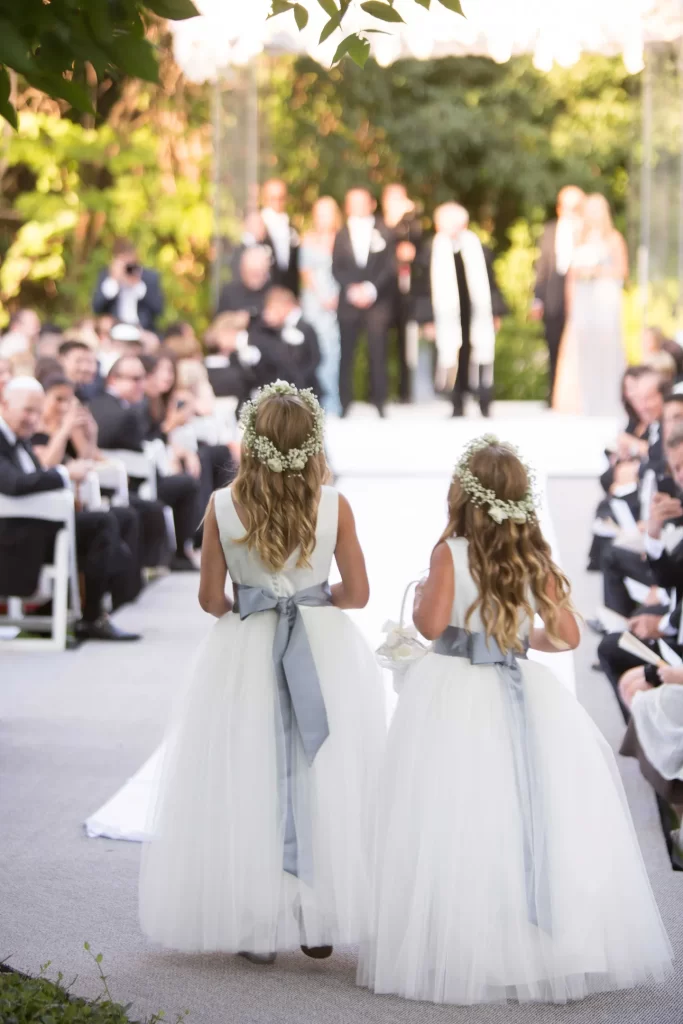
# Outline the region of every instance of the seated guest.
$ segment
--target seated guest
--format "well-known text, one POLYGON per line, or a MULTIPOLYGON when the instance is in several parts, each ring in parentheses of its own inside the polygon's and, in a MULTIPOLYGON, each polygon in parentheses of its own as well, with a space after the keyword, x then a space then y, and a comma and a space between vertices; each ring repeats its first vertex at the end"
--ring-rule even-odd
POLYGON ((34 347, 34 356, 37 361, 43 358, 57 358, 59 346, 63 342, 64 338, 63 332, 56 325, 47 323, 42 325, 40 330, 39 335, 34 347))
MULTIPOLYGON (((127 356, 117 361, 108 373, 106 384, 106 392, 90 402, 90 409, 98 425, 100 447, 104 450, 120 449, 141 452, 145 435, 139 408, 144 399, 147 374, 140 358, 127 356)), ((176 550, 171 562, 171 569, 175 571, 193 571, 195 567, 189 554, 201 514, 199 506, 199 482, 188 473, 157 476, 157 492, 160 502, 171 507, 175 524, 176 550)), ((134 492, 139 488, 141 480, 131 480, 131 487, 134 492)), ((159 529, 155 526, 155 536, 159 539, 159 529)), ((165 532, 161 515, 161 534, 165 532)))
POLYGON ((144 347, 142 331, 137 326, 121 322, 113 324, 107 339, 103 340, 97 352, 101 376, 106 377, 109 371, 116 361, 125 356, 134 356, 138 357, 144 354, 144 347))
POLYGON ((34 310, 26 308, 21 308, 11 315, 7 330, 0 339, 0 357, 20 362, 32 359, 35 345, 38 339, 41 325, 40 319, 34 310))
POLYGON ((104 380, 100 373, 97 357, 92 349, 83 341, 69 340, 62 343, 59 348, 59 359, 64 374, 74 387, 76 395, 80 402, 87 404, 91 399, 104 392, 104 380))
POLYGON ((222 289, 219 300, 217 313, 241 311, 248 313, 251 322, 255 321, 262 312, 270 280, 271 260, 270 251, 261 245, 243 250, 239 263, 239 275, 222 289))
POLYGON ((260 351, 250 348, 248 335, 249 315, 245 312, 227 312, 218 315, 209 327, 205 336, 205 344, 207 355, 205 361, 209 382, 216 397, 237 397, 239 406, 248 399, 250 393, 254 386, 253 366, 261 359, 260 351))
POLYGON ((660 353, 667 353, 673 361, 675 369, 675 378, 677 379, 683 376, 683 350, 677 342, 667 338, 660 327, 648 327, 644 330, 642 343, 643 361, 646 365, 656 365, 652 362, 660 353))
MULTIPOLYGON (((683 652, 680 623, 683 594, 683 544, 673 526, 683 515, 683 508, 680 497, 683 486, 683 420, 679 420, 666 436, 666 455, 671 476, 670 486, 655 493, 652 500, 644 543, 650 579, 654 586, 663 588, 672 594, 671 602, 676 608, 670 615, 641 614, 631 619, 629 627, 638 638, 655 648, 657 639, 662 638, 679 653, 683 652), (666 543, 669 536, 673 545, 670 550, 666 543)), ((599 648, 600 664, 618 694, 622 706, 628 710, 635 693, 656 684, 651 669, 645 668, 641 660, 622 650, 618 647, 619 634, 610 634, 603 639, 599 648)))
MULTIPOLYGON (((672 806, 680 822, 683 818, 683 668, 666 664, 660 667, 648 666, 654 686, 637 690, 631 697, 631 715, 620 751, 623 756, 637 758, 643 775, 660 798, 672 806)), ((679 848, 681 836, 679 831, 678 838, 679 848)))
MULTIPOLYGON (((309 388, 319 392, 316 370, 320 363, 320 349, 315 329, 305 321, 296 296, 285 288, 275 287, 268 290, 261 319, 249 329, 249 342, 262 352, 264 368, 259 375, 270 377, 262 383, 269 383, 278 378, 289 381, 299 388, 309 388)), ((260 363, 255 370, 260 371, 260 363)))
MULTIPOLYGON (((43 468, 48 469, 64 464, 73 459, 104 461, 104 456, 97 446, 97 426, 90 412, 75 397, 73 385, 63 374, 47 377, 43 383, 45 400, 40 424, 32 439, 33 449, 43 468)), ((142 581, 142 557, 141 530, 138 512, 131 507, 112 507, 110 512, 118 521, 120 538, 110 590, 114 611, 122 605, 135 600, 140 593, 142 581)))
POLYGON ((13 376, 13 369, 12 364, 9 359, 0 358, 0 398, 1 400, 5 388, 13 376))
MULTIPOLYGON (((12 497, 20 497, 64 488, 83 481, 90 469, 90 462, 76 459, 63 466, 43 469, 30 443, 38 427, 44 407, 43 387, 34 378, 16 378, 7 385, 0 407, 0 493, 12 497)), ((79 569, 84 578, 85 592, 81 621, 76 625, 76 635, 82 639, 127 641, 139 639, 138 635, 125 632, 114 625, 102 611, 103 598, 111 589, 116 573, 121 540, 117 518, 107 511, 80 512, 76 512, 76 540, 79 569)), ((58 524, 19 518, 0 521, 0 592, 5 596, 32 597, 36 590, 42 564, 51 560, 58 524)))

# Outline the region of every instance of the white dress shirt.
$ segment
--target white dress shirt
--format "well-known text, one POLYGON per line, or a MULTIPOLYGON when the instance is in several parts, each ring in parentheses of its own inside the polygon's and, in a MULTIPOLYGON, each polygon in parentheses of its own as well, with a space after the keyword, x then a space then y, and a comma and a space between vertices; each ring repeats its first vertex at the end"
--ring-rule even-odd
POLYGON ((122 286, 113 277, 109 276, 102 281, 101 288, 102 293, 110 302, 118 296, 117 311, 117 318, 124 323, 139 325, 138 304, 147 292, 147 285, 141 280, 132 286, 122 286))
POLYGON ((279 213, 269 208, 265 208, 260 212, 272 241, 276 263, 281 270, 285 270, 289 267, 291 246, 291 235, 289 219, 287 213, 279 213))
MULTIPOLYGON (((4 420, 0 417, 0 431, 12 447, 16 446, 18 460, 22 470, 26 475, 38 472, 34 463, 29 453, 22 443, 17 444, 18 439, 16 435, 4 420)), ((65 487, 71 486, 67 471, 63 466, 57 466, 65 487)))
POLYGON ((555 243, 555 252, 556 272, 561 276, 565 276, 568 272, 570 268, 574 254, 575 244, 576 223, 573 218, 564 217, 558 220, 557 225, 555 243))
POLYGON ((373 232, 375 225, 375 219, 373 215, 368 217, 348 217, 348 227, 354 259, 358 267, 365 268, 368 263, 373 232))

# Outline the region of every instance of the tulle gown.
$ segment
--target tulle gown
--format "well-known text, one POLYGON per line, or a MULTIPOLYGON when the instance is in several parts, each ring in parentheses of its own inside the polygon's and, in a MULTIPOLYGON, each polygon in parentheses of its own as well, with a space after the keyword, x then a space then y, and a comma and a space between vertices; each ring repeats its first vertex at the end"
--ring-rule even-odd
MULTIPOLYGON (((151 826, 152 841, 144 848, 140 886, 140 917, 143 930, 154 941, 182 951, 271 952, 305 945, 353 944, 367 936, 371 842, 374 800, 386 732, 385 702, 380 673, 373 654, 350 619, 339 609, 330 606, 300 608, 319 680, 330 730, 310 767, 298 731, 293 731, 289 786, 299 848, 305 845, 313 873, 298 877, 282 869, 285 830, 282 788, 282 720, 272 655, 278 612, 266 610, 243 619, 231 612, 216 622, 199 652, 194 675, 167 736, 157 802, 151 826)), ((245 534, 228 489, 215 493, 216 514, 231 580, 286 597, 327 580, 337 539, 338 493, 325 486, 319 505, 316 541, 310 568, 297 569, 295 552, 282 572, 273 574, 238 539, 245 534)))
MULTIPOLYGON (((371 943, 361 949, 358 981, 377 992, 436 1002, 467 1004, 510 999, 560 1002, 663 977, 670 967, 670 948, 647 878, 613 753, 586 711, 544 665, 520 659, 522 702, 516 704, 509 680, 497 666, 476 664, 462 658, 430 653, 410 668, 391 727, 381 789, 371 943)), ((449 540, 455 568, 455 597, 450 624, 462 628, 477 591, 468 567, 467 541, 449 540)), ((473 632, 484 630, 476 612, 468 625, 473 632)))

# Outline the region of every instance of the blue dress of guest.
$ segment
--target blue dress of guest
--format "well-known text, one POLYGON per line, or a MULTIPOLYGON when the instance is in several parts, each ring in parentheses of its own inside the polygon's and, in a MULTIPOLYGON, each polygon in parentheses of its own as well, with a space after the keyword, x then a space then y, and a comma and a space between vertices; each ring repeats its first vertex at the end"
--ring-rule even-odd
POLYGON ((300 265, 303 281, 301 293, 301 303, 304 319, 314 327, 318 336, 322 360, 316 372, 322 392, 322 403, 327 413, 338 416, 341 409, 339 387, 340 335, 336 309, 338 300, 339 287, 332 275, 332 246, 335 236, 330 234, 330 245, 326 245, 327 238, 323 234, 311 233, 304 237, 300 250, 300 265))

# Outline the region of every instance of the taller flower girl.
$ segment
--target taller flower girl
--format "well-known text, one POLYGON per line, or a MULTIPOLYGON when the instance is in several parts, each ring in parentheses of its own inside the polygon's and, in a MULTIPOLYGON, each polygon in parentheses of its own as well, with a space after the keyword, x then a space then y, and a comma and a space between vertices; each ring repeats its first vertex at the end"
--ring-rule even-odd
POLYGON ((435 640, 433 650, 409 669, 390 733, 380 808, 372 941, 362 954, 358 980, 375 991, 437 1002, 470 1003, 508 999, 562 1001, 661 977, 670 965, 670 948, 648 881, 612 751, 587 713, 543 665, 524 660, 527 647, 549 652, 577 647, 580 634, 570 605, 568 582, 554 564, 536 519, 530 476, 513 449, 490 436, 471 443, 456 468, 448 498, 449 524, 433 552, 429 576, 416 598, 413 621, 424 636, 435 640), (532 626, 537 611, 545 627, 532 626))
POLYGON ((242 952, 255 962, 272 962, 277 951, 301 946, 310 957, 328 957, 334 943, 354 944, 366 936, 373 798, 385 734, 385 707, 380 675, 372 653, 342 609, 365 606, 370 590, 349 503, 325 482, 328 473, 323 452, 323 414, 313 394, 279 381, 263 390, 243 409, 244 440, 239 474, 230 488, 214 493, 205 521, 199 603, 218 620, 200 650, 193 679, 170 731, 150 843, 144 851, 140 888, 141 925, 150 938, 178 950, 242 952), (333 557, 343 580, 330 588, 327 582, 333 557), (228 574, 235 590, 235 603, 224 593, 228 574))

